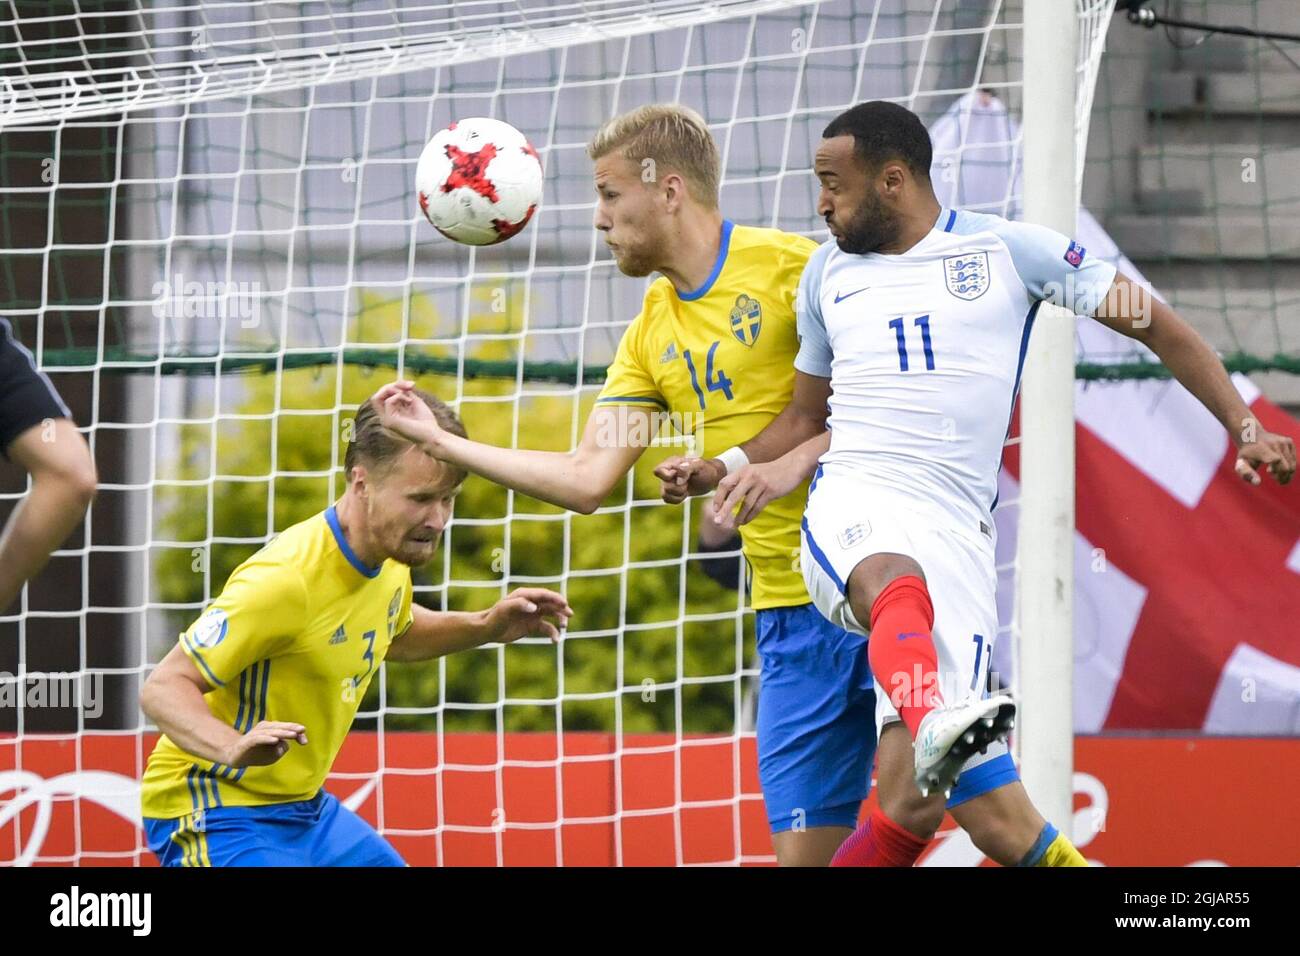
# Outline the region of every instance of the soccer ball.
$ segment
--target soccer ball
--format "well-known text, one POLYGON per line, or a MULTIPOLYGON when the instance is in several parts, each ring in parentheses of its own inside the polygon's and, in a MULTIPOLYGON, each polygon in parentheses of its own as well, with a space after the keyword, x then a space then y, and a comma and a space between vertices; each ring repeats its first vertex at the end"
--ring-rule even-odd
POLYGON ((520 232, 531 218, 542 195, 543 172, 537 152, 523 135, 509 124, 492 118, 476 117, 455 122, 435 135, 424 149, 417 164, 416 183, 419 205, 429 222, 445 236, 457 242, 473 245, 488 245, 501 242, 520 232))

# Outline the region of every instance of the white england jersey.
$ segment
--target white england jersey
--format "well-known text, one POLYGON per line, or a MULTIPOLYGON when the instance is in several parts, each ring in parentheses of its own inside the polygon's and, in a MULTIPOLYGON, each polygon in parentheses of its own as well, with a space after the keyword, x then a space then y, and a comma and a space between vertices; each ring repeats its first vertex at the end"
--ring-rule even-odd
POLYGON ((831 445, 820 461, 826 477, 840 476, 899 493, 926 510, 941 509, 969 529, 991 525, 997 490, 997 477, 1035 313, 1043 298, 1091 315, 1104 299, 1117 270, 1089 254, 1075 242, 1047 227, 1008 221, 998 216, 943 209, 932 231, 907 252, 895 255, 843 253, 833 238, 813 253, 801 278, 796 306, 800 348, 794 365, 802 372, 831 380, 830 418, 831 445))

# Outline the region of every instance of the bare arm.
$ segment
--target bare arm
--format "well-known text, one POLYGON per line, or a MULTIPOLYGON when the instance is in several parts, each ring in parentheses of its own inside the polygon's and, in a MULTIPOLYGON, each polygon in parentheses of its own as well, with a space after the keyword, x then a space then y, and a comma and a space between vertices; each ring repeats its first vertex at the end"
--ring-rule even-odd
POLYGON ((594 512, 645 450, 646 444, 632 444, 631 436, 636 430, 649 437, 649 413, 643 409, 622 406, 595 408, 589 418, 578 447, 567 453, 498 448, 443 432, 439 440, 425 447, 426 453, 475 473, 496 483, 569 510, 587 514, 594 512), (637 427, 631 423, 644 419, 644 425, 637 427))
POLYGON ((95 465, 87 443, 70 419, 52 419, 29 428, 13 440, 5 451, 12 460, 28 472, 32 480, 31 492, 17 504, 0 535, 0 611, 7 607, 19 593, 24 583, 39 572, 51 554, 77 527, 95 493, 97 478, 95 465))
POLYGON ((418 605, 412 605, 412 624, 392 642, 386 656, 389 661, 406 662, 427 660, 494 642, 508 643, 526 635, 546 635, 556 642, 560 631, 550 619, 558 620, 562 629, 573 612, 562 595, 542 588, 520 588, 488 610, 477 612, 436 612, 418 605))
POLYGON ((633 406, 602 406, 592 410, 578 447, 568 453, 502 448, 466 439, 439 429, 426 405, 408 395, 413 383, 399 381, 380 390, 373 399, 384 425, 416 443, 425 453, 479 475, 498 484, 558 506, 590 515, 641 456, 651 439, 649 411, 633 406))
POLYGON ((1280 483, 1288 483, 1297 468, 1293 439, 1265 431, 1236 390, 1220 359, 1196 331, 1169 307, 1126 276, 1118 273, 1107 297, 1093 316, 1109 328, 1144 344, 1156 354, 1179 382, 1193 394, 1227 430, 1238 450, 1237 473, 1245 480, 1258 484, 1260 479, 1256 469, 1264 466, 1280 483))
POLYGON ((204 698, 211 688, 178 644, 167 655, 145 682, 140 695, 141 708, 163 733, 184 751, 202 759, 234 767, 272 764, 287 752, 289 741, 295 740, 300 744, 307 744, 305 728, 299 724, 274 721, 261 721, 245 735, 213 716, 204 698))
POLYGON ((752 463, 775 461, 809 440, 824 435, 828 416, 828 404, 831 394, 830 379, 810 375, 796 370, 794 390, 791 401, 760 433, 740 446, 752 463))
MULTIPOLYGON (((751 463, 774 462, 812 438, 816 439, 826 431, 827 403, 831 395, 830 380, 796 370, 794 391, 790 402, 761 432, 739 446, 745 453, 751 463)), ((687 497, 708 493, 716 488, 726 475, 723 463, 718 458, 702 459, 675 456, 664 460, 654 472, 662 480, 661 496, 670 503, 679 503, 687 497)))
POLYGON ((771 464, 780 465, 798 476, 796 484, 812 476, 823 454, 829 449, 831 438, 830 430, 823 430, 771 464))

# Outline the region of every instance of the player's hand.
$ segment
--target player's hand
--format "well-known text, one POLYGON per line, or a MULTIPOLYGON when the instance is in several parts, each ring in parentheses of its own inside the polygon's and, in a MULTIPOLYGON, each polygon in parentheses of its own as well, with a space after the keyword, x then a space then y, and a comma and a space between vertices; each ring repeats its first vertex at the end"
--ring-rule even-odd
POLYGON ((431 452, 436 451, 438 444, 444 433, 437 423, 433 411, 413 391, 415 384, 407 380, 398 380, 380 389, 371 400, 382 425, 431 452))
POLYGON ((732 530, 756 517, 768 503, 789 493, 798 487, 804 476, 780 460, 746 465, 722 479, 718 485, 712 504, 714 521, 717 526, 732 530))
POLYGON ((724 466, 718 459, 704 459, 695 457, 671 456, 659 464, 652 473, 661 480, 661 498, 669 504, 679 504, 688 497, 705 494, 715 489, 725 475, 724 466))
POLYGON ((275 763, 288 752, 290 742, 295 741, 302 746, 308 743, 304 725, 287 722, 261 721, 227 748, 220 763, 233 768, 241 768, 251 766, 267 766, 275 763))
POLYGON ((548 636, 553 643, 557 643, 573 612, 564 596, 550 590, 539 588, 521 588, 513 591, 486 612, 487 642, 509 643, 525 636, 548 636))
POLYGON ((1235 465, 1236 472, 1243 480, 1258 486, 1262 480, 1258 472, 1261 468, 1275 478, 1280 484, 1285 485, 1292 479, 1297 467, 1297 456, 1293 439, 1259 429, 1256 433, 1255 441, 1241 443, 1235 465))

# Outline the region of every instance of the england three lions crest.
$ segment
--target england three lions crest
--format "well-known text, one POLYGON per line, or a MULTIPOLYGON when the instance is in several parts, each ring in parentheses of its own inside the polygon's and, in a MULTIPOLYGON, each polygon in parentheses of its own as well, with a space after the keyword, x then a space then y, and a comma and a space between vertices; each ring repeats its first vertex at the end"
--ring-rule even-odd
POLYGON ((730 313, 731 328, 736 338, 744 345, 752 347, 760 334, 762 319, 760 302, 744 293, 737 297, 735 304, 730 313))
POLYGON ((946 285, 949 292, 960 299, 973 300, 983 295, 989 286, 989 266, 986 252, 978 252, 943 258, 946 285))

